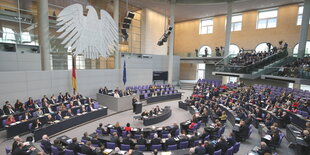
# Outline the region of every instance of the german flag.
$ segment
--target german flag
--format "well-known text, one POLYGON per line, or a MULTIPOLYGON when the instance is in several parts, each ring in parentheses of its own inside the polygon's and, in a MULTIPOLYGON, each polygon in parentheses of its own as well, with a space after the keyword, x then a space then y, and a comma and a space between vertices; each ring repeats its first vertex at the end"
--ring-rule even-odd
POLYGON ((75 56, 71 57, 73 58, 72 61, 72 82, 73 94, 75 94, 77 90, 76 77, 76 69, 75 56))

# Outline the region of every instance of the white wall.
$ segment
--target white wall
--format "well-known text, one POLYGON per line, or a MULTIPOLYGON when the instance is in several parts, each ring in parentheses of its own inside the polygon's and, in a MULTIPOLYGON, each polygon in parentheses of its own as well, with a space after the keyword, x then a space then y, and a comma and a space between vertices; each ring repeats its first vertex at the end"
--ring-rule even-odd
POLYGON ((168 24, 168 18, 165 18, 165 16, 149 9, 144 9, 143 12, 142 26, 141 29, 142 33, 142 37, 141 41, 142 41, 141 45, 142 49, 142 53, 147 54, 163 55, 167 55, 168 46, 167 42, 163 45, 158 47, 157 43, 160 39, 161 37, 164 33, 168 24))
MULTIPOLYGON (((56 71, 22 71, 0 72, 0 106, 2 106, 7 99, 11 104, 15 104, 16 99, 20 99, 24 103, 29 97, 33 97, 33 99, 38 99, 45 95, 51 96, 53 94, 58 95, 59 92, 68 92, 72 93, 71 78, 71 71, 65 70, 60 70, 56 71)), ((123 87, 122 79, 123 75, 123 70, 77 70, 77 87, 78 91, 85 96, 87 96, 95 98, 97 92, 100 87, 106 86, 110 89, 115 89, 115 87, 123 87)), ((152 70, 148 69, 127 69, 127 81, 126 86, 135 85, 146 85, 152 83, 152 70)))
MULTIPOLYGON (((123 64, 125 59, 126 61, 126 68, 129 69, 150 69, 154 71, 168 71, 168 56, 162 55, 150 55, 149 54, 150 58, 140 58, 136 55, 131 55, 133 56, 127 55, 124 56, 126 57, 122 57, 121 60, 121 68, 123 68, 123 64)), ((180 57, 178 56, 174 56, 173 59, 173 79, 175 85, 179 80, 180 68, 180 57)))

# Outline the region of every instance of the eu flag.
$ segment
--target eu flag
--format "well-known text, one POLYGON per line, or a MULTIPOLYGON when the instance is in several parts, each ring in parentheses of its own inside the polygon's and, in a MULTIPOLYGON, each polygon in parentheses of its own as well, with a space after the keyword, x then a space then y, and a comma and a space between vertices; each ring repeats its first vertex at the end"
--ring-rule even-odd
POLYGON ((125 86, 126 83, 126 63, 124 59, 123 75, 123 82, 125 86))

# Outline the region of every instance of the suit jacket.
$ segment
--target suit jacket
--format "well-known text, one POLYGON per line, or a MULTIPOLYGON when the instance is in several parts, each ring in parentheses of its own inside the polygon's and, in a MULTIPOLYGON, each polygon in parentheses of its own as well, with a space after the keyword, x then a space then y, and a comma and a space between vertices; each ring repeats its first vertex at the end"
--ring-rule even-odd
POLYGON ((131 148, 135 147, 134 146, 134 142, 129 138, 127 137, 123 139, 123 144, 130 145, 131 148))
POLYGON ((176 141, 172 138, 170 138, 166 140, 165 144, 166 146, 171 145, 175 145, 176 143, 176 141))
POLYGON ((55 119, 58 120, 62 120, 63 119, 62 116, 58 115, 55 115, 55 119))
POLYGON ((213 155, 215 151, 215 149, 213 145, 211 144, 207 145, 209 146, 205 146, 205 148, 206 152, 204 153, 211 155, 213 155))
POLYGON ((159 138, 155 138, 151 140, 151 144, 153 145, 157 145, 160 144, 160 139, 159 138))
POLYGON ((205 153, 205 148, 202 146, 200 145, 196 147, 195 150, 195 155, 204 155, 205 153))
POLYGON ((93 144, 97 144, 100 148, 102 145, 102 143, 97 139, 92 139, 91 142, 93 144))
POLYGON ((23 149, 22 147, 22 149, 18 147, 18 148, 15 149, 12 153, 12 155, 30 155, 31 153, 31 151, 27 152, 28 150, 27 149, 23 149))
POLYGON ((82 145, 81 148, 81 153, 88 155, 96 155, 95 151, 94 151, 88 147, 84 145, 82 145))
POLYGON ((132 155, 143 155, 143 153, 141 151, 135 150, 132 152, 132 155))
POLYGON ((222 154, 225 154, 229 146, 228 145, 226 141, 221 141, 217 143, 215 149, 216 150, 220 150, 221 149, 222 150, 222 154))
POLYGON ((50 141, 46 140, 42 140, 41 143, 48 152, 51 152, 51 147, 52 143, 51 145, 50 141))
POLYGON ((227 138, 227 140, 229 147, 234 146, 236 142, 235 138, 234 137, 231 137, 227 138))
POLYGON ((120 144, 120 142, 119 137, 112 136, 111 138, 111 142, 115 143, 118 147, 120 144))
POLYGON ((12 145, 12 153, 17 147, 18 149, 17 143, 18 145, 17 141, 14 141, 12 145))
POLYGON ((68 145, 67 147, 68 148, 66 149, 73 150, 76 155, 81 149, 79 145, 79 144, 76 143, 72 143, 68 145))
POLYGON ((137 145, 146 145, 146 140, 143 138, 139 138, 137 141, 137 145))

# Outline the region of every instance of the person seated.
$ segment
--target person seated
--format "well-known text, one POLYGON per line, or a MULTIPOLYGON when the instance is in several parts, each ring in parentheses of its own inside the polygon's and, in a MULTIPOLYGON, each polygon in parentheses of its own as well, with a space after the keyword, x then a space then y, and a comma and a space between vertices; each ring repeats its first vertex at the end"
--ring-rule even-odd
POLYGON ((59 103, 64 101, 64 97, 61 92, 60 92, 58 96, 58 98, 57 102, 59 102, 59 103))
POLYGON ((17 100, 15 104, 15 111, 17 111, 21 112, 25 111, 25 107, 23 103, 21 102, 19 101, 21 100, 17 100))
POLYGON ((137 139, 137 145, 146 145, 146 139, 144 139, 144 135, 142 133, 139 139, 137 139))
POLYGON ((72 139, 72 143, 70 143, 67 147, 67 149, 75 151, 74 152, 74 154, 76 154, 81 151, 79 150, 81 149, 79 143, 78 145, 77 138, 75 137, 73 138, 72 139))
POLYGON ((99 130, 103 133, 101 134, 108 134, 108 132, 103 128, 103 124, 101 123, 99 123, 99 127, 97 127, 97 130, 99 130))
POLYGON ((173 139, 171 134, 168 134, 168 138, 165 143, 165 148, 167 149, 169 145, 173 145, 177 144, 174 138, 173 139))
POLYGON ((189 141, 191 146, 194 146, 196 140, 197 142, 199 139, 198 133, 196 131, 193 136, 192 135, 189 141))
POLYGON ((308 142, 306 143, 310 144, 310 133, 309 135, 310 132, 307 130, 303 130, 302 134, 301 134, 305 142, 308 142))
POLYGON ((103 94, 108 94, 109 91, 107 87, 105 86, 103 90, 103 94))
POLYGON ((88 155, 96 155, 95 148, 94 148, 90 145, 92 144, 91 141, 87 141, 86 144, 82 145, 81 144, 81 149, 80 153, 82 153, 88 155))
POLYGON ((203 132, 200 136, 200 139, 204 140, 205 137, 209 135, 206 130, 203 130, 203 132))
POLYGON ((160 139, 159 139, 157 134, 154 134, 154 137, 151 141, 151 145, 156 145, 160 144, 160 139))
POLYGON ((11 125, 11 124, 16 122, 16 121, 13 115, 9 115, 6 120, 6 125, 11 125))
POLYGON ((202 144, 201 142, 199 145, 195 147, 195 155, 205 155, 206 151, 203 145, 202 144))
POLYGON ((94 144, 98 145, 100 147, 103 145, 98 138, 98 134, 94 134, 96 135, 92 138, 91 143, 94 144))
POLYGON ((51 153, 51 147, 52 145, 50 141, 48 136, 46 135, 44 135, 43 134, 41 143, 45 149, 48 153, 51 153))
POLYGON ((64 155, 64 150, 62 145, 61 144, 59 139, 55 139, 53 145, 52 146, 56 147, 59 152, 59 155, 64 155))
POLYGON ((54 120, 55 121, 53 117, 51 116, 53 115, 48 114, 47 117, 47 124, 54 124, 54 120))
POLYGON ((71 97, 69 93, 67 91, 64 96, 67 100, 70 100, 71 97))
POLYGON ((83 98, 82 94, 78 93, 77 94, 75 97, 75 99, 82 99, 83 98))
POLYGON ((119 92, 120 91, 116 90, 114 92, 114 97, 116 98, 120 98, 119 92))
POLYGON ((267 145, 265 142, 261 142, 261 148, 257 150, 257 153, 260 155, 265 155, 267 153, 272 154, 271 150, 267 145))
POLYGON ((122 154, 119 147, 114 147, 116 148, 112 151, 111 155, 122 155, 122 154))
POLYGON ((60 121, 60 120, 64 119, 63 118, 61 114, 61 111, 58 111, 56 115, 55 114, 55 119, 60 121))
POLYGON ((51 114, 52 114, 56 113, 52 110, 52 108, 51 104, 47 104, 47 112, 51 114))
POLYGON ((158 105, 157 105, 154 110, 157 115, 160 111, 162 111, 161 108, 160 109, 158 105))
POLYGON ((242 141, 246 137, 248 133, 248 129, 245 124, 245 122, 241 120, 239 124, 240 126, 239 127, 239 131, 235 133, 236 137, 236 139, 238 142, 242 141))
POLYGON ((35 108, 33 104, 34 101, 33 100, 31 97, 29 97, 27 102, 26 103, 25 107, 27 107, 25 108, 31 110, 35 108))
POLYGON ((127 137, 123 139, 123 144, 129 145, 131 149, 132 148, 133 150, 134 146, 134 142, 132 141, 130 137, 132 136, 129 134, 127 134, 127 137))
POLYGON ((15 113, 15 110, 9 102, 10 101, 6 101, 4 107, 3 105, 3 110, 5 115, 11 115, 15 113))
POLYGON ((38 108, 36 112, 35 111, 36 115, 37 116, 39 117, 44 115, 44 114, 41 108, 38 108))
POLYGON ((35 119, 33 122, 31 130, 32 128, 32 130, 42 127, 42 124, 39 119, 35 119))
POLYGON ((280 117, 282 121, 284 126, 287 126, 285 125, 290 124, 291 120, 290 122, 290 118, 286 111, 284 111, 280 117))
POLYGON ((127 123, 125 128, 124 126, 124 130, 128 133, 132 132, 131 131, 130 123, 127 123))
POLYGON ((226 117, 227 119, 226 113, 227 112, 223 111, 220 117, 219 117, 222 124, 226 123, 226 117))
POLYGON ((99 89, 99 93, 102 94, 103 94, 104 89, 102 87, 99 89))
POLYGON ((62 111, 60 112, 65 111, 67 110, 66 106, 62 103, 59 107, 59 111, 62 111))
POLYGON ((221 137, 216 144, 215 149, 216 150, 220 150, 221 148, 222 152, 222 155, 225 155, 226 152, 229 147, 227 142, 226 141, 223 137, 221 137))
POLYGON ((270 145, 273 146, 277 145, 279 143, 280 137, 279 132, 272 132, 271 137, 271 141, 270 139, 269 145, 267 142, 267 146, 268 144, 270 147, 270 145))
POLYGON ((18 143, 22 142, 22 139, 18 136, 16 136, 12 139, 14 139, 14 141, 12 145, 12 151, 11 149, 12 153, 17 147, 18 149, 18 143))
POLYGON ((109 140, 117 145, 115 146, 119 146, 120 144, 120 140, 118 134, 115 132, 113 132, 111 138, 111 140, 109 140))
POLYGON ((34 109, 36 109, 40 108, 40 107, 37 102, 38 101, 34 101, 33 104, 34 109))
POLYGON ((22 120, 27 120, 32 118, 33 117, 31 113, 30 112, 26 112, 26 114, 25 112, 23 116, 22 114, 22 120))
POLYGON ((229 134, 229 138, 228 136, 227 140, 229 147, 233 146, 237 143, 236 142, 235 136, 233 132, 232 132, 229 134))
POLYGON ((88 135, 88 132, 84 132, 82 139, 86 141, 91 141, 92 138, 88 135))
POLYGON ((55 96, 54 97, 54 93, 50 98, 49 103, 52 104, 56 104, 57 102, 57 100, 55 96))
POLYGON ((215 149, 213 145, 214 144, 209 143, 209 141, 205 141, 204 144, 206 145, 204 145, 206 153, 205 151, 205 154, 213 155, 215 151, 215 149))
POLYGON ((119 122, 116 122, 115 126, 114 124, 114 129, 118 130, 117 131, 117 134, 120 135, 122 134, 122 128, 120 126, 119 122))
POLYGON ((24 143, 20 142, 17 144, 17 148, 13 151, 12 152, 11 154, 14 155, 29 155, 33 152, 31 150, 34 148, 32 147, 29 149, 25 148, 25 147, 24 143))
POLYGON ((148 117, 149 115, 146 109, 145 111, 141 113, 141 116, 144 117, 144 116, 148 117))
POLYGON ((170 132, 173 138, 174 137, 176 136, 176 132, 179 128, 180 127, 176 124, 178 123, 173 123, 173 127, 172 127, 170 132))
POLYGON ((71 109, 68 109, 64 116, 64 117, 68 116, 66 117, 73 117, 75 115, 73 114, 71 109))

